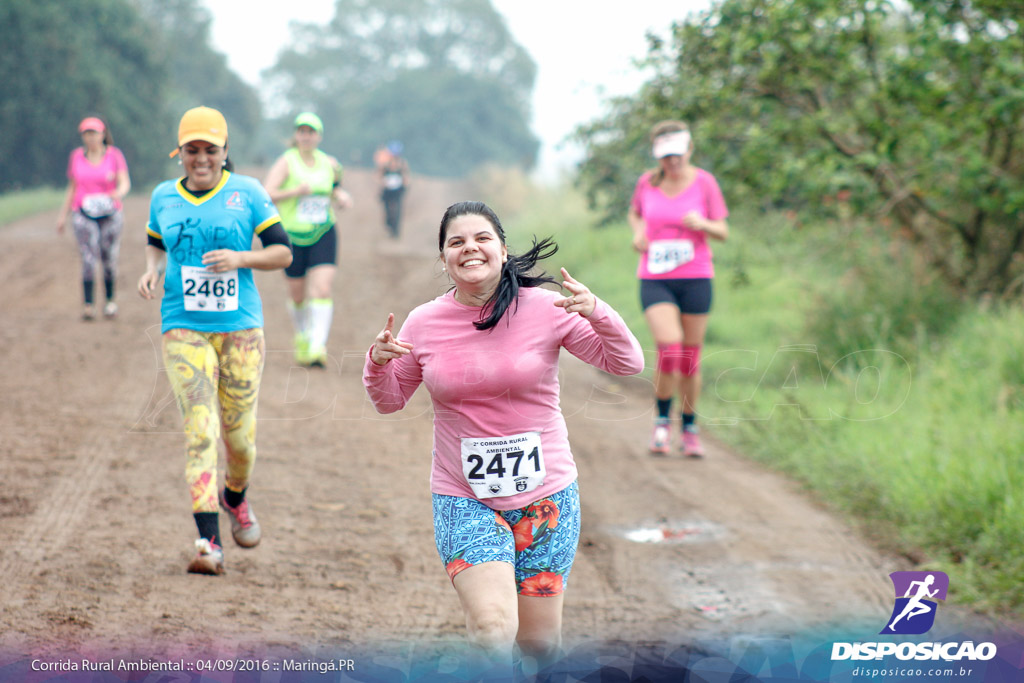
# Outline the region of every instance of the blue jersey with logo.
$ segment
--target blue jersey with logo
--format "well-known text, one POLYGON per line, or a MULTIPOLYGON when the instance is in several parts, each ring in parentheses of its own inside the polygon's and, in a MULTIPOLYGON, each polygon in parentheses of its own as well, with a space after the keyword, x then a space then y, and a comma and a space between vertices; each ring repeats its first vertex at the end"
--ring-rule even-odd
POLYGON ((175 328, 184 328, 204 332, 227 332, 263 326, 262 302, 254 282, 252 269, 243 268, 227 273, 210 273, 203 267, 202 258, 205 253, 219 249, 246 251, 251 249, 254 236, 280 220, 277 209, 261 184, 254 178, 233 174, 225 170, 218 186, 198 199, 183 188, 183 179, 164 181, 152 192, 147 232, 161 240, 168 255, 161 308, 162 333, 175 328))

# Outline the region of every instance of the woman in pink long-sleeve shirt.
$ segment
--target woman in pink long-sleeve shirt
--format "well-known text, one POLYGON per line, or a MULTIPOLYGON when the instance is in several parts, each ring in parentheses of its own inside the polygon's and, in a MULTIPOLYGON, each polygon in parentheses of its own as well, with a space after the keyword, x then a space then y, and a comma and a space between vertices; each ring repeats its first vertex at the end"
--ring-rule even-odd
POLYGON ((493 666, 510 666, 515 645, 540 668, 554 659, 560 647, 563 593, 579 537, 579 502, 575 467, 559 402, 558 359, 561 348, 604 371, 619 375, 633 375, 643 370, 643 351, 619 315, 562 269, 567 297, 538 285, 557 282, 549 277, 527 275, 537 262, 555 253, 557 246, 545 239, 520 257, 508 253, 500 220, 485 204, 464 201, 448 208, 441 222, 438 249, 454 289, 412 311, 396 338, 392 314, 367 355, 363 380, 377 411, 387 414, 401 409, 422 382, 426 385, 434 406, 434 443, 431 479, 437 548, 464 608, 471 640, 483 648, 493 666))

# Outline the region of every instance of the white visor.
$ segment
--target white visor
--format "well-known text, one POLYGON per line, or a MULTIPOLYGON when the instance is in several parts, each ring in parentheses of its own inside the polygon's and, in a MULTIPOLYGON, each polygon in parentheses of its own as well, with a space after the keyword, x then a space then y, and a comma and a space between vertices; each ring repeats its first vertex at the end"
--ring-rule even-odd
POLYGON ((654 141, 652 153, 653 157, 658 159, 672 155, 684 155, 689 152, 691 139, 689 131, 684 130, 665 134, 657 137, 654 141))

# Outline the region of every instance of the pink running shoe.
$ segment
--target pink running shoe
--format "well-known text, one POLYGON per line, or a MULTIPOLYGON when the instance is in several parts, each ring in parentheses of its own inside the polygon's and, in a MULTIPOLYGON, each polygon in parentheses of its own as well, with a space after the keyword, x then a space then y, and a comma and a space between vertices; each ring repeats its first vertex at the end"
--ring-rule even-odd
POLYGON ((704 450, 697 431, 683 430, 682 452, 685 457, 700 458, 704 456, 704 450))
POLYGON ((195 545, 197 553, 188 565, 187 572, 193 573, 212 575, 219 575, 224 573, 224 559, 222 549, 218 546, 207 539, 201 538, 195 541, 195 545))
POLYGON ((231 522, 233 538, 238 546, 249 548, 255 547, 261 541, 261 528, 247 500, 243 500, 239 506, 231 507, 227 503, 222 490, 220 496, 220 505, 227 512, 231 522))
POLYGON ((670 445, 671 431, 669 421, 658 419, 655 423, 649 447, 650 454, 665 455, 670 453, 670 445))

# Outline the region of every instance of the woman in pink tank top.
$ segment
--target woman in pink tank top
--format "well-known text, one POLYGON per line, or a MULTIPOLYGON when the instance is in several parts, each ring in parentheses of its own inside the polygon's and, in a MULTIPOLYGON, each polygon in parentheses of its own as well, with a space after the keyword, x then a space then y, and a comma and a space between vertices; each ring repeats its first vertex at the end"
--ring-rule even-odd
POLYGON ((664 455, 671 452, 671 403, 677 392, 681 398, 681 452, 686 457, 702 457, 704 452, 696 426, 696 406, 701 387, 700 360, 711 305, 713 269, 710 240, 724 240, 728 237, 727 208, 716 180, 712 174, 691 164, 693 144, 689 127, 681 121, 662 121, 652 128, 653 157, 658 160, 658 168, 642 175, 636 186, 627 218, 633 232, 633 246, 640 254, 637 274, 640 281, 640 297, 646 319, 657 347, 657 366, 655 380, 657 415, 649 448, 653 454, 664 455))

